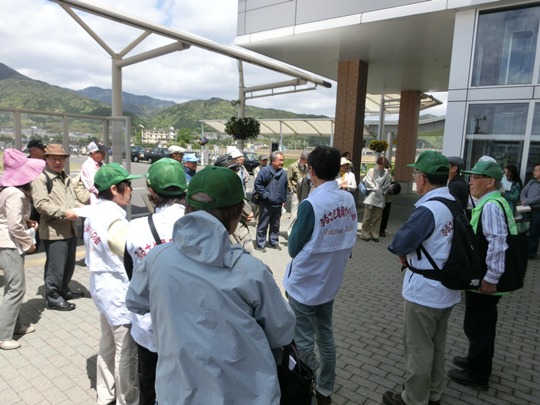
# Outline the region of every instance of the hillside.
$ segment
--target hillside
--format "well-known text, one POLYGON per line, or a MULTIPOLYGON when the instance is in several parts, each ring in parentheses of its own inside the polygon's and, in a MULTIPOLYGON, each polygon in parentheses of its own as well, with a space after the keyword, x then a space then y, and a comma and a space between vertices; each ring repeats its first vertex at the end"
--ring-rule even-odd
POLYGON ((104 103, 93 100, 83 96, 72 90, 52 85, 39 81, 31 79, 0 63, 0 106, 10 108, 21 108, 46 111, 60 111, 70 113, 76 113, 92 115, 110 115, 110 107, 104 103))
MULTIPOLYGON (((111 90, 97 87, 91 87, 77 91, 48 84, 44 82, 31 79, 0 63, 0 107, 15 108, 106 116, 111 116, 111 90)), ((132 116, 132 125, 135 129, 140 125, 147 127, 166 128, 173 127, 177 129, 186 128, 197 133, 201 130, 201 119, 227 119, 237 114, 237 109, 229 101, 218 98, 212 98, 208 100, 193 100, 178 105, 171 101, 155 99, 148 96, 140 96, 123 92, 124 114, 132 116)), ((247 106, 246 115, 257 119, 272 118, 308 118, 325 117, 315 115, 297 114, 283 110, 259 108, 247 106)), ((58 123, 57 117, 47 118, 34 116, 23 118, 29 120, 25 125, 35 125, 29 122, 47 122, 49 129, 54 121, 55 130, 58 123)), ((95 124, 75 124, 70 128, 75 131, 82 131, 86 125, 85 131, 101 131, 90 126, 95 124)), ((8 116, 0 117, 0 121, 10 120, 8 116)))
MULTIPOLYGON (((200 131, 201 126, 200 119, 226 119, 236 115, 238 109, 229 102, 231 101, 218 98, 212 98, 208 100, 194 100, 179 104, 162 111, 146 121, 147 127, 161 127, 188 128, 195 131, 200 131)), ((301 114, 297 114, 282 110, 260 108, 247 106, 246 109, 246 116, 252 117, 258 119, 283 118, 320 118, 325 116, 301 114)))
MULTIPOLYGON (((172 106, 176 105, 176 103, 172 101, 161 100, 146 96, 140 96, 125 92, 122 92, 123 111, 129 112, 142 118, 149 118, 158 113, 172 106)), ((112 98, 112 90, 98 87, 89 87, 76 92, 88 98, 102 102, 110 106, 112 98)))

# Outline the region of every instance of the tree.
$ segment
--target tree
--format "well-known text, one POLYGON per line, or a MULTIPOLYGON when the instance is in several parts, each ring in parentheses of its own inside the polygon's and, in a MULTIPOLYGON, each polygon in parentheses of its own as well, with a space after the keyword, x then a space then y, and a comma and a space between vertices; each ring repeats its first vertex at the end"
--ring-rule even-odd
POLYGON ((239 149, 243 151, 244 144, 244 140, 251 139, 255 139, 260 133, 260 123, 256 119, 249 117, 238 118, 233 116, 225 124, 225 130, 226 134, 231 135, 234 139, 238 141, 239 149))
POLYGON ((177 133, 177 141, 179 145, 185 146, 189 144, 193 143, 193 136, 192 131, 188 128, 181 128, 177 133))

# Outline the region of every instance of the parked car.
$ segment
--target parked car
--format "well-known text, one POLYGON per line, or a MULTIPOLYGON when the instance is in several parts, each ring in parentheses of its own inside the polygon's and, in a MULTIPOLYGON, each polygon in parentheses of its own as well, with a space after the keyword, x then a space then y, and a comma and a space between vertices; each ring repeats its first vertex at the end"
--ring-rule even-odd
POLYGON ((253 174, 253 169, 260 165, 259 158, 257 154, 256 153, 248 152, 243 152, 244 156, 244 166, 248 172, 248 173, 253 174))
POLYGON ((157 161, 162 158, 166 157, 170 157, 170 155, 168 151, 168 148, 162 147, 157 147, 150 150, 150 151, 146 153, 146 160, 147 160, 149 164, 151 164, 157 161))
POLYGON ((132 146, 131 149, 131 161, 134 162, 138 162, 146 159, 146 150, 141 146, 132 146))

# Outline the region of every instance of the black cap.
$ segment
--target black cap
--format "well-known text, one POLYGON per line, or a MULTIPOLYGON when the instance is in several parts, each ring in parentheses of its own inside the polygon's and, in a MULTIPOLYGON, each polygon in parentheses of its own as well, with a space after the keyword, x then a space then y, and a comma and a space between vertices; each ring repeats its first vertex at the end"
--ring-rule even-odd
POLYGON ((229 155, 227 154, 217 157, 214 163, 214 166, 226 167, 227 168, 233 169, 240 166, 240 163, 236 161, 237 160, 233 158, 229 155))
POLYGON ((41 149, 44 150, 46 149, 46 145, 43 144, 41 140, 35 139, 31 139, 28 144, 27 147, 28 149, 36 147, 41 149))
POLYGON ((457 156, 448 156, 447 158, 450 164, 451 165, 456 166, 461 170, 463 170, 465 167, 465 163, 463 159, 461 157, 457 156))

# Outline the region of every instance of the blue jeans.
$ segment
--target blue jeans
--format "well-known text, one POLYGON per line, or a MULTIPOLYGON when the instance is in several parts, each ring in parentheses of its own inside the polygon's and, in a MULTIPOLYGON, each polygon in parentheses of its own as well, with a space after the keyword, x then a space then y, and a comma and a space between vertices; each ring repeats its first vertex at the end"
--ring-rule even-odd
POLYGON ((321 305, 311 306, 305 305, 300 303, 289 296, 289 304, 296 316, 295 341, 299 350, 301 357, 312 369, 316 369, 318 365, 314 352, 314 344, 316 341, 320 357, 320 368, 317 379, 317 391, 326 397, 333 393, 335 380, 336 352, 333 334, 332 316, 333 308, 333 300, 321 305))

